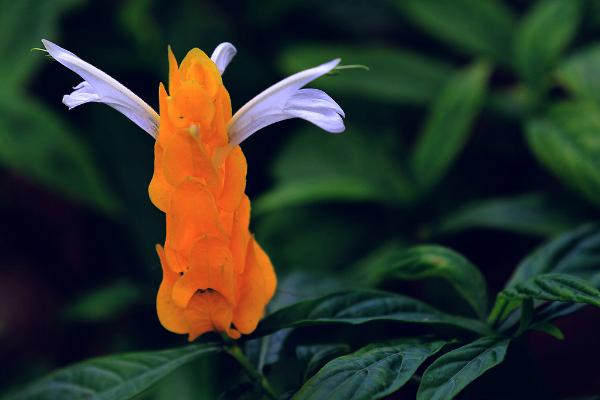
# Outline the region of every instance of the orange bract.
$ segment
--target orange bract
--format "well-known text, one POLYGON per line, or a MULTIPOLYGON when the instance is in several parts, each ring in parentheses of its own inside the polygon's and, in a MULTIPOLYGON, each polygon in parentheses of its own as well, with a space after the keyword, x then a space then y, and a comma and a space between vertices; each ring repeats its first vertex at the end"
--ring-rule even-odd
POLYGON ((154 174, 149 186, 149 195, 154 205, 166 214, 167 229, 165 247, 157 246, 163 272, 163 279, 157 295, 157 311, 160 322, 167 329, 176 333, 188 333, 190 341, 209 331, 223 332, 235 339, 254 330, 275 290, 276 278, 271 262, 249 232, 250 202, 245 193, 247 163, 241 148, 229 145, 226 127, 232 116, 230 99, 215 65, 207 55, 198 49, 191 50, 178 68, 174 55, 169 48, 169 95, 161 83, 159 90, 160 116, 159 132, 155 146, 154 174))

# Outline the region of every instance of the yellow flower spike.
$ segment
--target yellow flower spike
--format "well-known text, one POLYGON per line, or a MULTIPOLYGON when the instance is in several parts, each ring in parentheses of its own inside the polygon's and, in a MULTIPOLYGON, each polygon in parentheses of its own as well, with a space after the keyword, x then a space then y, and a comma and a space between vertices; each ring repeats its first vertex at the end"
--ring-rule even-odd
POLYGON ((215 331, 224 333, 233 339, 254 331, 276 289, 277 279, 270 259, 249 231, 250 201, 245 194, 247 163, 239 144, 259 129, 279 121, 291 118, 302 118, 329 132, 337 133, 344 130, 342 109, 325 93, 319 90, 303 88, 307 83, 329 72, 338 64, 337 60, 298 73, 274 85, 257 96, 233 115, 229 95, 223 84, 221 76, 236 53, 235 47, 228 43, 219 44, 210 58, 198 48, 190 50, 179 66, 170 46, 168 50, 169 74, 169 88, 159 85, 159 114, 113 78, 53 43, 43 40, 44 45, 51 56, 85 80, 62 100, 70 108, 89 102, 103 102, 121 112, 157 139, 155 145, 154 173, 148 189, 151 202, 167 215, 165 247, 156 246, 163 272, 163 278, 158 291, 156 304, 159 321, 168 331, 188 335, 190 341, 207 332, 215 331))

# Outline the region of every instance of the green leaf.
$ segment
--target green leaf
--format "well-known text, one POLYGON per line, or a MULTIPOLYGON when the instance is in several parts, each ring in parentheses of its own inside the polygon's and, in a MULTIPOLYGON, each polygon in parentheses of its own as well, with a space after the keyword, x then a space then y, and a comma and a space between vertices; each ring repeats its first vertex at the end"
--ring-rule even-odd
POLYGON ((582 11, 582 2, 578 0, 540 0, 528 13, 521 22, 516 34, 515 41, 514 57, 516 66, 521 75, 535 91, 542 89, 549 71, 554 65, 561 53, 572 40, 577 30, 582 11))
POLYGON ((14 92, 21 88, 29 77, 41 63, 46 61, 43 53, 33 54, 30 50, 41 45, 41 38, 53 39, 56 35, 58 18, 76 4, 81 2, 77 0, 22 0, 18 1, 6 0, 0 0, 0 36, 2 40, 0 44, 0 75, 2 79, 1 92, 14 92))
POLYGON ((574 303, 552 302, 541 309, 536 315, 536 320, 543 322, 550 322, 562 317, 563 316, 569 315, 578 311, 587 305, 583 303, 574 303))
POLYGON ((526 194, 517 196, 504 198, 486 199, 470 204, 443 218, 435 230, 437 234, 461 232, 465 230, 481 228, 498 229, 530 235, 543 236, 552 236, 563 232, 574 225, 578 219, 568 210, 564 206, 564 202, 557 202, 555 197, 543 194, 526 194))
POLYGON ((142 393, 168 374, 177 368, 204 355, 216 353, 219 349, 218 345, 210 344, 195 345, 174 349, 113 355, 93 359, 61 369, 34 383, 15 395, 9 397, 5 400, 82 400, 86 399, 103 400, 121 400, 132 399, 142 393))
POLYGON ((547 322, 539 322, 530 326, 529 330, 533 330, 545 333, 552 336, 558 340, 564 340, 565 337, 563 332, 555 325, 551 323, 547 322))
POLYGON ((120 281, 99 288, 87 293, 79 299, 75 300, 65 311, 65 317, 70 320, 94 322, 99 322, 108 320, 124 312, 142 299, 143 297, 140 289, 128 282, 120 281))
MULTIPOLYGON (((554 273, 563 273, 592 281, 596 278, 600 280, 600 274, 597 267, 600 260, 600 226, 596 224, 586 224, 562 235, 544 244, 524 259, 515 270, 506 287, 510 289, 543 274, 554 273)), ((520 299, 510 296, 503 290, 498 296, 488 319, 492 322, 496 322, 505 318, 521 304, 520 299)), ((574 311, 578 308, 567 306, 565 310, 562 305, 549 313, 548 319, 552 319, 574 311)))
POLYGON ((417 400, 439 400, 452 399, 468 385, 487 371, 501 363, 504 359, 510 340, 505 338, 489 336, 481 338, 469 344, 447 353, 436 360, 431 365, 424 373, 418 391, 417 400))
POLYGON ((599 273, 598 268, 600 264, 600 224, 586 224, 553 239, 538 248, 521 262, 505 287, 512 288, 518 284, 540 275, 550 273, 563 273, 573 275, 585 279, 589 279, 599 273))
POLYGON ((578 303, 584 303, 600 307, 600 291, 584 280, 570 275, 554 273, 540 275, 529 280, 515 285, 514 287, 504 290, 504 295, 510 299, 519 299, 524 300, 533 299, 551 301, 578 303))
POLYGON ((385 255, 379 257, 375 265, 364 265, 375 282, 380 282, 389 279, 410 279, 439 278, 447 280, 462 297, 466 300, 480 318, 486 314, 487 308, 487 293, 485 279, 477 268, 468 260, 457 252, 445 247, 433 245, 423 245, 405 249, 392 249, 385 255))
POLYGON ((502 320, 522 304, 523 300, 534 299, 539 300, 559 302, 556 306, 553 304, 542 311, 539 316, 542 321, 550 321, 561 316, 567 315, 581 308, 570 303, 588 304, 600 307, 600 291, 594 287, 593 280, 590 284, 585 280, 571 275, 554 273, 540 275, 523 282, 518 283, 514 286, 504 290, 498 294, 496 301, 488 320, 492 323, 502 320))
POLYGON ((415 178, 423 190, 427 190, 436 184, 450 167, 466 143, 471 127, 483 103, 489 71, 489 67, 481 63, 477 63, 464 70, 457 73, 450 79, 433 104, 426 121, 425 126, 418 139, 410 161, 415 178))
POLYGON ((444 313, 420 301, 404 296, 392 293, 377 291, 353 291, 351 292, 341 292, 314 299, 303 301, 281 309, 269 315, 260 323, 254 336, 262 336, 284 328, 330 324, 357 325, 375 321, 382 321, 427 324, 445 324, 481 333, 489 332, 487 325, 477 320, 457 316, 444 313))
POLYGON ((282 70, 287 74, 295 73, 301 70, 312 67, 335 58, 341 58, 344 65, 361 64, 369 66, 369 71, 359 70, 345 70, 334 76, 327 76, 317 81, 316 85, 325 90, 335 98, 357 97, 362 100, 369 99, 380 102, 387 102, 399 104, 419 104, 429 102, 444 84, 447 76, 452 70, 450 66, 441 61, 429 58, 407 50, 384 47, 352 45, 353 46, 311 44, 288 48, 281 56, 279 62, 282 70))
POLYGON ((580 51, 566 59, 560 64, 556 73, 558 81, 571 92, 581 99, 593 101, 600 106, 600 78, 597 73, 600 68, 600 44, 596 43, 580 51))
POLYGON ((350 346, 346 344, 320 344, 322 345, 298 346, 296 349, 296 354, 299 359, 304 361, 306 365, 304 376, 304 380, 307 380, 320 370, 328 362, 337 357, 348 354, 351 350, 350 346))
POLYGON ((0 162, 14 172, 35 180, 49 188, 64 194, 73 199, 94 206, 110 214, 117 210, 118 205, 108 188, 106 183, 96 167, 88 150, 75 134, 50 112, 32 99, 19 96, 0 96, 0 162))
POLYGON ((568 186, 578 191, 595 204, 600 206, 600 109, 590 103, 576 102, 565 102, 554 106, 546 117, 530 121, 526 124, 527 139, 530 147, 540 162, 568 186))
POLYGON ((426 359, 440 350, 446 342, 438 341, 429 343, 409 342, 398 342, 371 344, 351 354, 334 359, 325 365, 318 373, 305 383, 293 399, 298 400, 342 399, 355 400, 361 400, 380 399, 393 393, 403 386, 414 374, 418 368, 426 359))
POLYGON ((521 310, 519 327, 517 331, 514 336, 518 337, 530 327, 533 318, 534 312, 534 304, 532 299, 525 299, 521 305, 521 310))
POLYGON ((313 129, 306 129, 293 136, 277 157, 273 169, 276 182, 275 188, 259 198, 254 204, 253 211, 259 214, 293 206, 325 201, 336 201, 355 202, 370 201, 387 203, 410 202, 413 189, 410 183, 402 173, 402 168, 396 160, 397 155, 383 135, 376 140, 361 131, 352 130, 338 136, 324 135, 313 129))
POLYGON ((515 23, 511 12, 500 0, 456 0, 450 1, 428 0, 392 0, 393 4, 406 14, 409 20, 434 37, 471 54, 488 56, 507 63, 511 62, 511 49, 512 39, 515 23))

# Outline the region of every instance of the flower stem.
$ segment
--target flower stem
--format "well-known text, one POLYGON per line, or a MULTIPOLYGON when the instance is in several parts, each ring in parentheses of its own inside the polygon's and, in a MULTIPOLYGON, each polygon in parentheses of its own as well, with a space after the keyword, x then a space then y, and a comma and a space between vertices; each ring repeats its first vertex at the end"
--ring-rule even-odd
POLYGON ((266 377, 259 372, 257 370, 248 359, 237 345, 234 345, 226 349, 229 354, 234 358, 235 358, 250 378, 260 384, 260 386, 264 393, 268 398, 272 400, 276 400, 277 396, 274 390, 271 386, 266 377))

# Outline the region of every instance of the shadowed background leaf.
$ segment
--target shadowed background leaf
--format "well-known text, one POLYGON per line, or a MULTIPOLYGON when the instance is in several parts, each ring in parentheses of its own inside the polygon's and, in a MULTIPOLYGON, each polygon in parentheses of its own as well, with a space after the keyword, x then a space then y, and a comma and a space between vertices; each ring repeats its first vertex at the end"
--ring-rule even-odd
POLYGON ((476 0, 460 0, 449 2, 434 0, 396 0, 392 2, 415 24, 425 32, 453 45, 471 54, 491 56, 500 61, 510 64, 511 58, 511 53, 510 49, 515 22, 510 10, 499 0, 480 1, 476 0))
MULTIPOLYGON (((5 81, 0 90, 0 218, 3 228, 0 238, 0 356, 9 362, 0 372, 0 390, 8 391, 60 367, 93 357, 143 348, 178 348, 186 340, 163 330, 156 320, 154 296, 162 275, 153 245, 164 240, 164 216, 148 201, 147 186, 152 174, 153 141, 118 113, 96 104, 68 112, 59 100, 79 80, 32 49, 46 36, 112 74, 155 108, 158 83, 167 81, 166 48, 170 43, 179 60, 195 45, 209 53, 221 41, 232 41, 239 51, 223 78, 235 110, 273 82, 299 70, 341 56, 343 64, 366 64, 371 70, 341 70, 310 85, 328 91, 346 112, 346 133, 332 137, 301 121, 286 121, 268 128, 243 144, 249 167, 247 186, 254 208, 252 228, 274 263, 280 283, 264 324, 274 330, 286 325, 274 309, 297 313, 297 304, 329 304, 327 294, 344 291, 343 307, 330 310, 333 321, 294 319, 307 316, 290 313, 288 322, 301 324, 243 343, 252 364, 266 375, 282 398, 289 398, 332 359, 372 344, 427 334, 426 343, 443 337, 464 347, 490 330, 486 323, 472 318, 469 302, 483 314, 483 278, 491 295, 501 291, 519 260, 524 260, 516 275, 526 281, 547 273, 571 274, 598 285, 594 231, 565 231, 598 217, 596 150, 598 99, 596 69, 600 8, 597 0, 495 0, 281 1, 263 0, 250 2, 126 0, 121 2, 0 1, 0 70, 5 81), (384 298, 363 298, 353 291, 373 283, 356 275, 370 264, 393 275, 378 275, 378 286, 387 291, 384 298), (362 315, 365 324, 351 325, 335 312, 376 310, 362 315), (322 346, 323 354, 307 362, 299 348, 322 346), (395 260, 405 253, 414 257, 393 276, 395 260), (527 257, 542 241, 557 236, 542 250, 527 257), (409 321, 415 310, 425 323, 409 321), (438 274, 440 257, 449 268, 438 274), (405 308, 388 310, 390 302, 405 308)), ((517 298, 514 310, 494 327, 516 337, 504 362, 483 374, 483 367, 459 379, 438 380, 440 388, 460 383, 464 398, 565 398, 600 392, 597 363, 581 362, 597 359, 598 308, 576 304, 517 298), (561 343, 534 330, 567 337, 561 343)), ((179 398, 255 398, 262 395, 233 360, 213 355, 184 365, 156 387, 140 395, 149 400, 179 398)), ((391 397, 415 398, 426 362, 391 397)), ((462 366, 498 364, 473 357, 462 366)), ((430 360, 450 351, 450 344, 430 360)), ((538 282, 526 293, 543 289, 538 282)))
POLYGON ((583 1, 577 0, 539 0, 522 20, 516 34, 514 53, 516 67, 523 77, 531 86, 533 90, 540 90, 545 83, 545 79, 549 70, 556 62, 559 56, 575 35, 582 11, 583 1))
POLYGON ((359 64, 363 63, 368 66, 369 71, 358 70, 346 70, 332 77, 321 78, 317 84, 334 95, 364 98, 374 101, 381 102, 417 104, 427 103, 433 98, 444 83, 447 75, 452 71, 452 67, 443 61, 423 56, 415 52, 397 48, 370 46, 344 46, 316 44, 307 44, 289 48, 282 53, 279 63, 283 71, 288 74, 328 61, 334 58, 341 58, 343 65, 359 64))
POLYGON ((548 168, 564 182, 580 192, 588 199, 600 205, 600 169, 598 165, 600 158, 600 109, 590 103, 578 102, 563 102, 553 105, 546 117, 529 122, 526 127, 528 143, 542 164, 548 168))
POLYGON ((118 210, 118 202, 111 193, 106 182, 97 167, 84 143, 60 120, 52 113, 34 100, 19 96, 0 95, 0 162, 19 173, 31 178, 78 201, 88 204, 110 214, 118 210))
POLYGON ((0 4, 0 35, 3 39, 0 45, 0 57, 2 61, 0 65, 0 72, 3 82, 0 88, 0 93, 12 93, 22 91, 21 86, 26 85, 30 76, 46 59, 39 54, 32 54, 30 50, 39 47, 41 38, 55 36, 57 32, 58 20, 61 15, 78 5, 83 4, 85 0, 24 0, 20 1, 2 0, 0 4), (28 20, 36 23, 23 23, 28 20))

